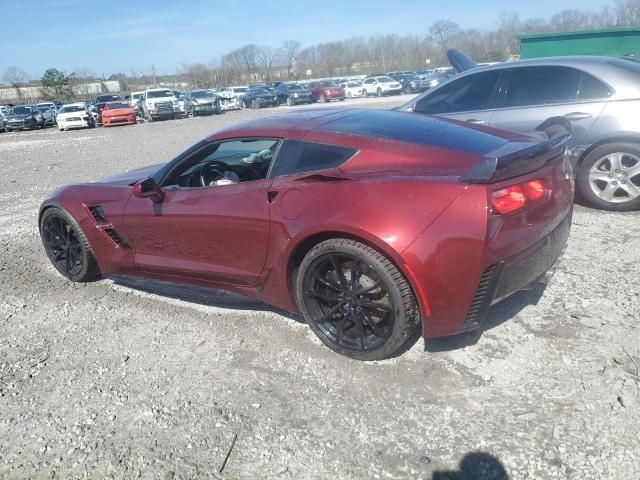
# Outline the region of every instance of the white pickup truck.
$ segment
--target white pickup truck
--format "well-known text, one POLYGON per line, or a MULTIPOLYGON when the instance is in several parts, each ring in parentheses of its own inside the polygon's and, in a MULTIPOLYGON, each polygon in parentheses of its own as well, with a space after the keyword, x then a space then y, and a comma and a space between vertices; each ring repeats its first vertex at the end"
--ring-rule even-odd
POLYGON ((169 118, 174 119, 180 116, 180 112, 179 103, 172 90, 163 88, 145 89, 142 105, 144 118, 148 121, 152 121, 161 118, 169 118))

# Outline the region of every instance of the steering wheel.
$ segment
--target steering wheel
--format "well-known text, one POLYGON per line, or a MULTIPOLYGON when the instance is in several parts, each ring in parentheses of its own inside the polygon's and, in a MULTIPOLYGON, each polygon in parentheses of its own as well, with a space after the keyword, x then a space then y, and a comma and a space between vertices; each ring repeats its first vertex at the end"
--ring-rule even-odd
POLYGON ((226 163, 219 161, 212 161, 202 165, 199 173, 201 185, 204 187, 208 187, 210 183, 216 181, 220 179, 224 176, 224 172, 230 170, 230 168, 226 163))

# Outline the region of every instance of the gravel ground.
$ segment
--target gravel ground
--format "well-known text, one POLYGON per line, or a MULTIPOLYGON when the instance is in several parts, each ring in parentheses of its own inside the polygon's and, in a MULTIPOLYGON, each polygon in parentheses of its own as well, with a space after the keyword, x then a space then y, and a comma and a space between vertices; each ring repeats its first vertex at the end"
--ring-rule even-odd
MULTIPOLYGON (((162 284, 116 284, 108 280, 82 285, 66 282, 48 263, 38 237, 36 222, 38 205, 48 192, 61 184, 95 180, 120 171, 168 160, 194 142, 226 124, 275 112, 271 110, 228 112, 223 116, 62 133, 54 130, 0 134, 0 360, 0 478, 321 479, 445 479, 636 478, 640 469, 640 348, 638 337, 640 318, 640 214, 605 213, 577 206, 567 254, 548 289, 518 294, 493 307, 484 331, 446 340, 420 342, 398 359, 363 364, 338 356, 323 346, 301 321, 271 311, 267 306, 231 294, 176 289, 162 284)), ((407 98, 353 100, 352 104, 387 108, 398 104, 407 98)))

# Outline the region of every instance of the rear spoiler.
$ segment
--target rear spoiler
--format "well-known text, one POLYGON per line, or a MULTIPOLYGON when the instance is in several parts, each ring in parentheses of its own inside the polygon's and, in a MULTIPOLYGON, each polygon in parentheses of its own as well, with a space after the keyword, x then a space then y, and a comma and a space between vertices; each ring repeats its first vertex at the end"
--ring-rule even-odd
POLYGON ((564 156, 567 143, 571 136, 571 124, 567 119, 560 117, 551 117, 535 129, 547 134, 548 140, 541 142, 499 157, 488 157, 483 159, 468 172, 460 177, 460 181, 468 183, 485 184, 493 183, 530 173, 541 168, 553 159, 564 156))

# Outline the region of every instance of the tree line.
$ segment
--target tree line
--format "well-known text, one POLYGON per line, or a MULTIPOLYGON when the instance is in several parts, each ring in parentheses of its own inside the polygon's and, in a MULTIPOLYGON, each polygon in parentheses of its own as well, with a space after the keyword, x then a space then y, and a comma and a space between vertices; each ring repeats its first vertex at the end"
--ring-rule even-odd
MULTIPOLYGON (((518 35, 619 27, 640 26, 640 0, 616 0, 613 4, 598 11, 572 9, 564 10, 546 19, 541 18, 523 19, 516 12, 504 12, 499 16, 496 28, 492 30, 464 29, 451 20, 439 20, 431 24, 424 34, 396 34, 356 37, 304 47, 299 40, 289 40, 276 47, 248 44, 229 52, 216 61, 181 65, 174 75, 157 76, 153 66, 148 75, 132 71, 129 75, 122 73, 114 74, 109 79, 116 79, 126 86, 188 83, 192 88, 206 88, 273 80, 298 80, 308 78, 343 76, 402 70, 420 70, 447 65, 446 52, 449 48, 459 48, 467 53, 478 62, 502 61, 519 51, 518 35)), ((70 75, 52 68, 46 71, 40 82, 41 98, 69 99, 83 94, 83 87, 99 79, 87 68, 76 68, 70 75)), ((3 80, 18 92, 28 83, 27 74, 16 66, 6 69, 3 80)))

